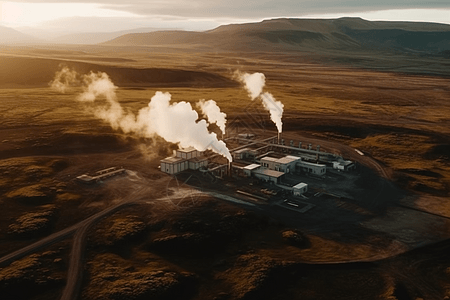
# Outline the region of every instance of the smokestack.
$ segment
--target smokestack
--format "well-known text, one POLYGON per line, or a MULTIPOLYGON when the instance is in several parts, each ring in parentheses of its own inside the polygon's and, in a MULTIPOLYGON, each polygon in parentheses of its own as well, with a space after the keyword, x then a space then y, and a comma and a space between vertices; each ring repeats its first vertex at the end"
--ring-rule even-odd
POLYGON ((317 145, 317 150, 316 159, 318 162, 319 159, 320 145, 317 145))
POLYGON ((232 162, 230 161, 228 161, 228 168, 227 172, 228 176, 230 176, 231 178, 232 174, 232 162))
POLYGON ((281 132, 278 132, 277 135, 277 144, 280 144, 281 134, 281 132))

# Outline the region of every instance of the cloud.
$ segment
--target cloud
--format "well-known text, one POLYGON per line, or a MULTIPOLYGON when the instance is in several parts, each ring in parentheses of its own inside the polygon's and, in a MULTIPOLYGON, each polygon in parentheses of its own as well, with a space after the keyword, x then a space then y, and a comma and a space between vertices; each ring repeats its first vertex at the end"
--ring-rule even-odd
MULTIPOLYGON (((176 16, 186 18, 216 18, 239 19, 256 19, 278 17, 289 17, 302 16, 311 14, 346 13, 398 9, 445 8, 450 9, 450 1, 446 0, 422 1, 424 0, 361 0, 357 1, 351 0, 320 0, 316 1, 306 0, 285 0, 273 1, 249 0, 245 1, 237 0, 221 1, 223 0, 193 0, 189 1, 175 0, 151 0, 147 1, 139 0, 135 0, 127 1, 126 6, 122 0, 96 0, 95 3, 101 4, 102 8, 106 9, 132 13, 145 16, 176 16)), ((73 3, 73 0, 62 1, 50 0, 16 0, 15 2, 42 3, 73 3)), ((85 0, 77 0, 76 3, 92 3, 91 1, 85 0)))

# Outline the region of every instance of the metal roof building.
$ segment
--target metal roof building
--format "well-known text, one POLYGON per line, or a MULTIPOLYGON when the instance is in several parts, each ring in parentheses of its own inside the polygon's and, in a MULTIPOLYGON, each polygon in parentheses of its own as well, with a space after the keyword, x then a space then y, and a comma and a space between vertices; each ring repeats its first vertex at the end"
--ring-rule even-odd
POLYGON ((168 157, 160 161, 161 165, 161 171, 162 171, 169 174, 176 174, 189 168, 189 164, 187 160, 183 158, 177 157, 168 157))
POLYGON ((253 170, 252 173, 256 178, 269 182, 278 183, 280 183, 280 180, 284 177, 285 173, 268 169, 260 168, 253 170))
POLYGON ((261 165, 271 170, 279 171, 283 172, 288 173, 291 171, 295 170, 296 163, 302 159, 300 157, 292 156, 288 155, 280 158, 269 157, 269 156, 261 158, 261 165))
POLYGON ((188 147, 190 148, 176 150, 176 156, 168 157, 160 161, 160 165, 161 171, 172 175, 189 169, 193 170, 197 170, 208 165, 208 160, 206 157, 202 156, 203 152, 199 151, 192 147, 188 147))

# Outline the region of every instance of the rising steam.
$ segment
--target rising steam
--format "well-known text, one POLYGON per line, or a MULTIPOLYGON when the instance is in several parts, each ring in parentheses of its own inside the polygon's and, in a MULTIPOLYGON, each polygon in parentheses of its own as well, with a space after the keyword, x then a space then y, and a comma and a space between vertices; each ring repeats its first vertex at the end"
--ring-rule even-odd
MULTIPOLYGON (((168 93, 157 92, 151 99, 147 107, 142 108, 137 115, 124 111, 117 99, 116 90, 117 88, 106 73, 92 73, 81 77, 83 92, 77 96, 77 100, 94 104, 97 100, 106 99, 106 105, 102 106, 95 104, 91 108, 96 116, 106 121, 115 129, 121 129, 126 133, 130 133, 145 137, 153 137, 157 135, 169 142, 175 143, 182 147, 193 147, 199 151, 211 150, 223 156, 232 161, 231 154, 223 141, 219 141, 216 134, 208 131, 208 122, 204 119, 197 121, 199 117, 197 112, 192 108, 191 104, 186 102, 170 103, 172 96, 168 93)), ((225 132, 225 114, 216 116, 217 106, 213 100, 199 104, 202 108, 206 106, 206 112, 209 122, 215 122, 225 132)), ((64 73, 74 74, 68 69, 63 68, 51 83, 51 87, 64 92, 73 82, 59 79, 65 78, 64 73)))
POLYGON ((272 94, 265 92, 263 94, 263 89, 265 85, 265 75, 261 73, 255 73, 251 74, 245 73, 237 73, 238 79, 245 84, 245 87, 249 94, 249 97, 253 100, 258 97, 260 98, 265 109, 270 112, 270 118, 275 124, 277 128, 278 132, 282 133, 282 118, 284 105, 279 101, 274 98, 272 94))
POLYGON ((240 81, 244 83, 245 85, 246 90, 248 91, 249 95, 252 100, 256 99, 262 92, 265 85, 265 75, 261 73, 254 73, 252 74, 245 73, 241 74, 238 74, 240 81))
POLYGON ((201 100, 197 103, 197 107, 199 107, 204 115, 207 117, 209 123, 214 123, 219 127, 222 132, 222 134, 225 134, 226 122, 226 114, 222 112, 221 112, 220 108, 214 100, 210 100, 206 101, 205 100, 201 100))
POLYGON ((66 66, 65 66, 60 70, 55 73, 55 78, 49 84, 51 88, 61 93, 65 93, 66 89, 72 85, 76 84, 78 75, 76 71, 72 70, 71 70, 66 66))

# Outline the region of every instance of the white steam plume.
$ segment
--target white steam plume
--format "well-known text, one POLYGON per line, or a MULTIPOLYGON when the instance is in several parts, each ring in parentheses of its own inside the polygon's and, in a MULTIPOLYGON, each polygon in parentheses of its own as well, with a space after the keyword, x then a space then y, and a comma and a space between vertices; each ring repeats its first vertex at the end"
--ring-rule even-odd
POLYGON ((83 86, 82 85, 83 92, 77 96, 77 100, 83 102, 90 102, 92 103, 99 98, 103 98, 107 100, 107 105, 103 106, 94 106, 92 109, 95 116, 109 123, 116 130, 120 128, 126 128, 127 126, 126 122, 128 119, 119 103, 118 104, 116 93, 115 91, 117 88, 112 82, 106 73, 95 73, 91 72, 90 74, 82 76, 82 80, 83 86))
MULTIPOLYGON (((197 122, 198 114, 192 107, 190 103, 185 102, 181 102, 170 104, 171 96, 169 93, 156 92, 147 106, 143 108, 139 111, 137 116, 131 113, 126 113, 121 106, 117 99, 116 90, 117 88, 106 73, 92 73, 82 76, 83 91, 76 99, 80 101, 93 103, 100 98, 105 98, 107 103, 104 107, 94 106, 93 111, 96 116, 108 122, 116 130, 120 128, 126 133, 131 133, 145 137, 153 137, 157 135, 169 142, 176 143, 181 147, 193 147, 199 151, 204 151, 208 149, 225 157, 232 162, 231 154, 223 141, 219 141, 216 134, 208 132, 208 123, 203 119, 197 122)), ((59 80, 55 76, 55 81, 59 80)), ((62 81, 62 85, 67 84, 62 81)))
POLYGON ((215 123, 219 127, 222 132, 222 134, 225 134, 226 124, 226 114, 222 112, 221 112, 220 108, 214 100, 210 100, 206 101, 205 100, 201 100, 197 103, 197 107, 199 107, 204 115, 207 117, 209 123, 215 123))
POLYGON ((203 119, 197 122, 198 114, 192 107, 190 103, 185 102, 181 102, 170 104, 171 95, 168 93, 157 92, 152 98, 148 107, 140 110, 137 119, 137 123, 145 130, 146 134, 150 134, 155 133, 170 142, 177 143, 182 147, 187 147, 191 146, 200 151, 211 150, 224 156, 230 161, 232 161, 231 155, 224 142, 218 140, 217 135, 208 131, 208 123, 203 119))
POLYGON ((65 93, 66 89, 68 88, 76 83, 78 75, 76 71, 72 70, 70 70, 67 66, 63 66, 61 70, 57 71, 53 80, 49 82, 50 87, 55 90, 61 93, 65 93))
POLYGON ((245 87, 249 94, 249 97, 253 100, 259 96, 262 102, 265 109, 270 112, 270 118, 275 124, 277 128, 278 132, 282 133, 282 118, 284 105, 279 101, 274 98, 272 94, 265 92, 263 94, 263 89, 265 85, 265 75, 261 73, 255 73, 251 74, 245 73, 237 73, 239 80, 245 84, 245 87))
POLYGON ((262 92, 265 85, 265 75, 261 73, 256 73, 250 74, 246 73, 240 74, 242 73, 238 73, 238 76, 239 80, 245 84, 245 87, 248 92, 251 99, 253 100, 257 98, 262 92))
POLYGON ((270 117, 271 119, 275 124, 279 133, 283 132, 282 131, 282 121, 283 109, 284 105, 279 101, 276 101, 272 94, 265 92, 260 97, 265 108, 267 110, 270 112, 270 117))

